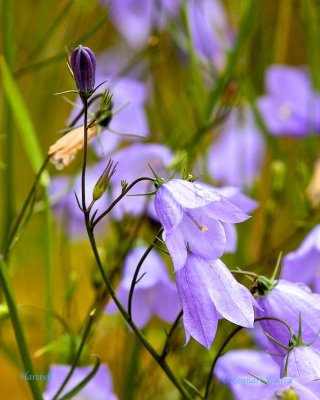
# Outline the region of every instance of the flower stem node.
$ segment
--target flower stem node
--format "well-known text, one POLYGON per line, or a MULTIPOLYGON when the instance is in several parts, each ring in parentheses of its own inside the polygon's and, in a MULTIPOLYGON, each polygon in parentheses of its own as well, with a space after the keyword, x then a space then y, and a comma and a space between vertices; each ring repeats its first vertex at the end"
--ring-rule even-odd
POLYGON ((89 98, 94 91, 95 79, 96 63, 96 59, 94 54, 90 48, 81 45, 74 49, 70 57, 70 65, 75 81, 77 87, 79 91, 80 96, 87 98, 89 98))

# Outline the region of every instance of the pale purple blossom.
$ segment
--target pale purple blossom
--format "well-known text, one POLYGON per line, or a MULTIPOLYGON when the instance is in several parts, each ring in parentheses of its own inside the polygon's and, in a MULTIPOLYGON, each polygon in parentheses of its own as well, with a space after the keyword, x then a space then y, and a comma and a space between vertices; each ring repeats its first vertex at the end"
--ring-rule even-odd
MULTIPOLYGON (((302 284, 297 284, 282 279, 277 282, 276 286, 263 297, 257 297, 257 302, 261 308, 256 310, 256 317, 275 317, 283 320, 288 323, 297 337, 299 330, 299 315, 301 315, 302 325, 302 338, 305 343, 311 342, 316 336, 320 329, 320 295, 311 292, 309 288, 302 284)), ((260 323, 264 331, 285 346, 289 346, 290 336, 289 330, 283 323, 272 320, 262 320, 260 323)), ((279 356, 274 359, 281 364, 286 351, 271 341, 270 340, 268 346, 268 351, 279 356)), ((313 347, 320 349, 320 340, 318 337, 314 342, 313 347)))
POLYGON ((176 272, 176 282, 183 310, 183 321, 186 337, 187 344, 191 336, 202 345, 209 349, 215 337, 219 318, 222 317, 236 324, 246 327, 253 327, 254 317, 253 306, 256 304, 254 298, 246 287, 238 283, 229 270, 221 260, 209 261, 193 254, 189 254, 185 263, 184 267, 176 272))
POLYGON ((260 131, 249 108, 242 112, 238 111, 232 112, 221 130, 219 136, 209 148, 207 155, 207 164, 209 173, 214 181, 222 184, 243 187, 251 187, 261 171, 265 155, 265 145, 264 140, 260 131))
POLYGON ((269 384, 281 381, 280 376, 280 368, 275 362, 270 355, 262 351, 245 349, 239 349, 230 351, 222 355, 218 360, 215 367, 214 372, 215 377, 221 382, 229 386, 233 394, 235 400, 252 399, 259 399, 258 395, 261 390, 261 386, 265 386, 265 381, 269 384))
MULTIPOLYGON (((84 400, 117 400, 118 398, 113 391, 113 386, 111 374, 107 365, 101 364, 98 370, 94 376, 79 392, 75 397, 84 400)), ((70 365, 51 365, 49 372, 49 377, 45 392, 43 394, 45 400, 51 400, 58 390, 69 372, 71 367, 70 365)), ((66 386, 63 390, 60 396, 65 395, 90 374, 94 366, 86 366, 84 367, 77 367, 66 386)))
POLYGON ((214 190, 198 183, 193 183, 179 179, 173 179, 161 185, 157 191, 155 198, 155 209, 158 217, 164 229, 163 237, 172 259, 176 272, 185 266, 187 260, 188 252, 192 253, 196 256, 211 260, 221 257, 226 247, 226 233, 222 223, 234 223, 241 222, 250 217, 224 197, 214 190))
POLYGON ((293 348, 289 351, 282 365, 281 370, 281 376, 289 376, 293 378, 306 379, 310 381, 315 380, 320 380, 320 351, 309 346, 301 345, 293 348))
POLYGON ((147 46, 149 36, 151 35, 154 28, 163 28, 165 25, 167 15, 175 15, 178 10, 180 0, 118 0, 114 1, 106 0, 101 0, 102 3, 110 6, 111 17, 117 29, 129 44, 136 49, 147 46))
POLYGON ((315 382, 309 381, 300 381, 295 379, 289 378, 282 378, 277 382, 260 386, 260 390, 256 395, 246 398, 246 400, 279 400, 283 399, 310 400, 318 400, 320 397, 320 382, 316 381, 315 382))
MULTIPOLYGON (((150 320, 154 315, 164 321, 172 323, 176 318, 181 309, 179 298, 175 284, 170 279, 169 274, 163 261, 157 253, 153 250, 144 261, 139 272, 136 285, 134 291, 132 305, 132 318, 134 322, 139 328, 143 328, 150 320)), ((124 266, 123 275, 116 293, 123 306, 127 309, 130 288, 136 268, 139 262, 146 250, 146 247, 142 246, 136 248, 130 252, 125 261, 124 266)), ((118 309, 112 300, 105 309, 106 313, 115 313, 118 309)))
POLYGON ((258 105, 268 129, 275 135, 282 135, 303 136, 309 133, 318 132, 320 128, 320 95, 313 90, 311 81, 308 73, 305 69, 282 65, 273 65, 266 71, 266 94, 258 100, 258 105))
POLYGON ((310 231, 301 244, 298 249, 287 254, 283 259, 282 278, 288 280, 295 282, 302 282, 314 288, 320 294, 320 225, 318 225, 310 231))
POLYGON ((232 48, 234 35, 230 28, 228 21, 226 12, 220 0, 189 0, 187 3, 187 10, 191 37, 195 49, 203 59, 213 65, 219 70, 223 69, 227 52, 232 48))

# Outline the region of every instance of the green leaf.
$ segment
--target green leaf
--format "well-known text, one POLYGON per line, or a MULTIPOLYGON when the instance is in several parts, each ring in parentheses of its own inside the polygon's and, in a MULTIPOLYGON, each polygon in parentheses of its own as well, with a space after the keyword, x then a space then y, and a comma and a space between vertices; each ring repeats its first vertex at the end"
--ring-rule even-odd
MULTIPOLYGON (((19 129, 21 139, 28 158, 35 173, 39 172, 44 160, 31 118, 19 89, 3 56, 0 56, 0 68, 5 95, 12 109, 16 123, 19 129)), ((41 179, 42 184, 47 185, 49 177, 47 173, 45 172, 41 179)))

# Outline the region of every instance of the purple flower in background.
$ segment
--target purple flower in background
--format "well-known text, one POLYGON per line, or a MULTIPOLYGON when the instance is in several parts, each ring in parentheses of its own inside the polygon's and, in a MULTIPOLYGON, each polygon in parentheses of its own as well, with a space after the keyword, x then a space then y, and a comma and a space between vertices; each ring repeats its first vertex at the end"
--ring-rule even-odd
POLYGON ((320 397, 320 382, 301 381, 287 377, 289 378, 283 378, 271 384, 267 384, 259 387, 260 389, 256 396, 248 397, 245 399, 250 400, 279 400, 283 399, 294 400, 318 400, 320 397))
MULTIPOLYGON (((150 164, 154 170, 161 175, 166 175, 166 168, 172 160, 173 155, 168 147, 158 144, 150 143, 146 144, 142 143, 135 143, 119 151, 113 155, 113 160, 118 163, 117 168, 117 172, 113 180, 113 197, 118 196, 121 192, 121 181, 126 180, 129 184, 141 177, 153 177, 151 170, 148 164, 150 164)), ((158 219, 155 212, 153 203, 154 197, 142 196, 125 196, 117 206, 113 210, 113 217, 120 220, 124 214, 128 213, 134 216, 138 216, 146 211, 149 216, 156 220, 158 219)), ((146 181, 141 181, 129 194, 141 194, 155 190, 152 182, 146 181)))
POLYGON ((217 259, 223 254, 226 244, 226 234, 222 222, 233 223, 242 222, 250 217, 217 192, 199 183, 193 183, 178 179, 173 179, 161 185, 157 191, 155 198, 155 209, 158 217, 164 229, 164 239, 171 256, 176 272, 185 266, 187 260, 188 252, 192 253, 196 256, 211 260, 217 259))
POLYGON ((186 342, 187 344, 191 336, 206 348, 210 348, 216 333, 219 318, 222 317, 236 324, 246 327, 253 327, 254 317, 253 307, 256 303, 249 290, 244 286, 238 283, 229 270, 221 260, 209 261, 192 254, 189 254, 184 267, 176 272, 176 282, 183 310, 183 323, 186 335, 186 342))
MULTIPOLYGON (((117 396, 113 392, 113 387, 111 374, 106 364, 102 364, 92 379, 86 385, 75 397, 84 400, 118 400, 117 396)), ((49 380, 45 391, 43 394, 45 400, 51 400, 58 390, 69 372, 71 367, 70 365, 52 365, 49 372, 49 380)), ((84 379, 92 370, 93 366, 89 366, 87 367, 77 367, 69 381, 60 396, 62 396, 71 390, 84 379)))
MULTIPOLYGON (((263 297, 257 297, 257 302, 261 308, 256 310, 256 317, 275 317, 286 321, 291 327, 296 336, 299 330, 299 315, 301 312, 302 324, 302 337, 305 343, 311 342, 316 336, 320 329, 320 295, 311 292, 309 288, 302 284, 297 284, 284 280, 279 280, 276 286, 263 297)), ((260 323, 264 331, 270 335, 285 346, 289 346, 290 335, 287 327, 283 324, 277 321, 269 320, 262 320, 260 323)), ((269 340, 268 349, 271 353, 284 356, 286 351, 269 340)), ((320 340, 319 338, 314 342, 313 347, 320 349, 320 340)), ((276 357, 275 360, 281 364, 284 357, 276 357)))
MULTIPOLYGON (((171 280, 165 265, 161 258, 157 253, 153 251, 148 256, 143 263, 138 276, 138 282, 135 287, 133 296, 132 307, 132 318, 136 325, 140 328, 144 327, 154 315, 167 322, 173 322, 176 318, 181 309, 179 298, 175 285, 171 280)), ((133 276, 137 266, 147 247, 137 247, 127 257, 124 264, 124 272, 119 286, 117 290, 117 296, 125 308, 127 308, 129 293, 133 276)), ((108 313, 112 313, 118 310, 113 301, 111 301, 104 310, 108 313)))
POLYGON ((320 129, 320 96, 313 90, 309 75, 306 70, 283 65, 274 65, 269 68, 266 73, 266 88, 267 94, 261 97, 258 101, 258 106, 261 112, 265 122, 270 132, 276 135, 285 135, 302 136, 320 129))
POLYGON ((252 399, 259 399, 258 395, 261 390, 261 386, 265 385, 261 380, 270 383, 276 382, 280 380, 280 369, 270 355, 263 352, 255 350, 240 349, 227 352, 218 359, 215 367, 214 374, 219 381, 229 386, 233 394, 235 400, 252 399))
POLYGON ((290 350, 287 355, 285 359, 281 368, 281 376, 289 376, 293 378, 299 378, 311 380, 320 380, 320 351, 307 346, 297 346, 290 350))
POLYGON ((187 3, 187 9, 190 28, 191 37, 193 41, 195 49, 198 53, 218 69, 222 69, 225 63, 225 57, 227 52, 232 46, 232 35, 227 19, 227 15, 220 0, 189 0, 187 3))
POLYGON ((135 48, 140 48, 147 45, 149 36, 151 35, 154 28, 160 28, 164 26, 167 13, 172 15, 176 14, 178 10, 180 0, 117 0, 115 1, 101 0, 103 4, 110 5, 111 18, 114 22, 116 27, 131 46, 135 48))
MULTIPOLYGON (((50 180, 49 195, 53 205, 53 209, 58 221, 66 225, 66 227, 71 239, 76 240, 82 239, 86 233, 83 214, 77 204, 74 192, 75 192, 80 200, 81 196, 81 174, 78 174, 74 179, 69 176, 57 176, 50 180)), ((91 202, 93 189, 95 185, 105 168, 107 163, 104 160, 94 165, 88 166, 86 173, 86 201, 88 205, 91 202)), ((99 208, 106 208, 107 204, 108 195, 106 192, 99 201, 99 208)))
POLYGON ((320 225, 318 225, 310 231, 298 249, 286 255, 283 260, 282 278, 288 280, 295 282, 302 282, 313 287, 320 294, 320 225))
POLYGON ((228 119, 221 132, 219 137, 211 146, 208 150, 207 159, 208 170, 213 180, 223 184, 244 187, 250 187, 258 176, 261 170, 265 152, 265 144, 262 135, 257 126, 251 111, 248 107, 244 112, 233 112, 228 119))

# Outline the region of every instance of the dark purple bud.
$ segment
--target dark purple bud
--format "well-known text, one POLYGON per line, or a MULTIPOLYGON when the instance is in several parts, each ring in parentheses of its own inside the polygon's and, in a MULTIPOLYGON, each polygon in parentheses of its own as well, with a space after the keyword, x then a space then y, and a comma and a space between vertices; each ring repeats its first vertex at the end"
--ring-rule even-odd
POLYGON ((95 79, 96 61, 95 56, 91 49, 80 45, 76 48, 73 51, 70 58, 70 65, 73 73, 77 88, 79 89, 80 95, 90 96, 93 91, 95 83, 95 79))

